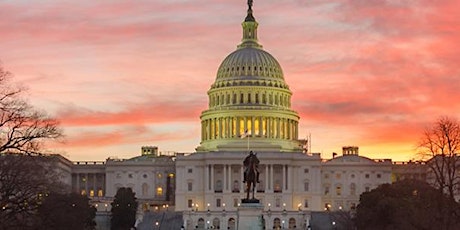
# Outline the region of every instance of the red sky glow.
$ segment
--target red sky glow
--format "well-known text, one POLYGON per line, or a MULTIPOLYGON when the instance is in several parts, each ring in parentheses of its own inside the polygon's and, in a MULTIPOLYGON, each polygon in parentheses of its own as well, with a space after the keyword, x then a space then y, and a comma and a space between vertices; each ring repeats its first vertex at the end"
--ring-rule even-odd
MULTIPOLYGON (((62 143, 53 143, 48 147, 72 160, 102 160, 114 156, 129 158, 140 154, 140 146, 155 145, 162 151, 193 152, 200 139, 200 113, 208 106, 207 91, 215 78, 218 66, 227 55, 235 50, 241 39, 241 25, 246 13, 246 0, 141 0, 63 1, 47 0, 32 3, 24 0, 10 1, 0 1, 0 60, 3 67, 14 74, 14 81, 28 88, 27 95, 34 106, 46 111, 60 120, 66 136, 62 143)), ((281 63, 286 81, 293 92, 292 106, 300 115, 300 138, 312 135, 312 152, 321 152, 324 158, 330 158, 333 152, 341 153, 341 146, 355 145, 360 147, 360 154, 373 158, 391 158, 398 161, 416 158, 416 146, 424 128, 439 117, 445 115, 457 118, 460 111, 460 0, 255 0, 254 15, 259 23, 259 42, 281 63)))

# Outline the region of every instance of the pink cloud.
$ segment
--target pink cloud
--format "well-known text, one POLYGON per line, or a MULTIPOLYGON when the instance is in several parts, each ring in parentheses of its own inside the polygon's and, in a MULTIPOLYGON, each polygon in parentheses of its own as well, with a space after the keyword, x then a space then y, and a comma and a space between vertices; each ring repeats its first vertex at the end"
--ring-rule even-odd
MULTIPOLYGON (((70 135, 74 143, 94 147, 86 151, 101 151, 105 148, 138 148, 130 138, 114 127, 153 125, 196 122, 199 127, 199 115, 207 106, 207 91, 214 80, 218 66, 228 53, 235 49, 241 38, 240 24, 245 14, 245 1, 154 1, 66 2, 58 4, 52 1, 32 6, 15 2, 0 2, 0 41, 1 59, 7 69, 14 73, 17 79, 29 86, 32 101, 62 119, 63 128, 72 129, 84 128, 85 132, 70 135)), ((460 109, 458 92, 459 78, 460 2, 452 0, 438 2, 429 0, 395 1, 372 0, 368 1, 345 0, 315 1, 284 0, 255 2, 255 16, 259 23, 259 38, 264 47, 278 59, 283 67, 285 78, 293 92, 293 107, 301 114, 301 126, 315 131, 317 151, 329 151, 347 144, 360 143, 373 150, 387 146, 382 152, 397 146, 387 154, 397 157, 400 149, 412 149, 418 133, 418 127, 443 115, 457 114, 460 109), (399 130, 407 130, 403 136, 399 130)), ((199 128, 196 128, 178 148, 193 150, 198 144, 199 128)), ((169 146, 175 146, 165 138, 176 139, 166 136, 151 140, 169 146)), ((141 135, 146 137, 160 135, 148 130, 141 135)), ((70 156, 77 157, 80 153, 72 146, 70 156)))

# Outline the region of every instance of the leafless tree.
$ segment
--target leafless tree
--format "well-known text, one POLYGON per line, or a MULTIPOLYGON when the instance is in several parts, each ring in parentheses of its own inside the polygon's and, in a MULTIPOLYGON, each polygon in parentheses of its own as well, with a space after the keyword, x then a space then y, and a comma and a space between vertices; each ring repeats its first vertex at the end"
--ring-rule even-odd
POLYGON ((428 175, 428 182, 430 182, 437 188, 448 195, 452 199, 454 199, 460 186, 460 123, 455 119, 447 117, 441 117, 430 127, 426 128, 420 141, 419 148, 423 157, 428 160, 427 165, 429 168, 428 175))
POLYGON ((57 120, 53 119, 45 113, 37 110, 21 97, 24 89, 12 86, 9 82, 12 74, 4 70, 0 64, 0 153, 18 153, 32 155, 40 154, 42 149, 42 143, 46 140, 57 139, 62 137, 62 132, 59 128, 57 120))
POLYGON ((34 214, 43 197, 50 192, 58 190, 62 191, 52 158, 47 156, 42 156, 44 149, 42 144, 47 140, 53 140, 61 137, 62 133, 58 126, 58 122, 43 112, 37 110, 22 98, 23 89, 10 84, 11 73, 4 70, 0 63, 0 224, 0 229, 27 229, 34 221, 34 214))
POLYGON ((59 179, 59 175, 55 168, 58 161, 51 156, 32 156, 17 154, 2 154, 0 157, 0 216, 0 229, 29 229, 35 222, 36 211, 42 200, 51 192, 62 192, 66 189, 59 179))

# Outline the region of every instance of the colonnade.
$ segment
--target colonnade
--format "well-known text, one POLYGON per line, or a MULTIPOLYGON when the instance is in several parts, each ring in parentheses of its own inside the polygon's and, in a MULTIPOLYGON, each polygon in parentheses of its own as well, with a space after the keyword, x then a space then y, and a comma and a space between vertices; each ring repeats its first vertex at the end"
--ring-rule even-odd
MULTIPOLYGON (((242 165, 224 164, 207 164, 205 172, 205 190, 213 192, 244 192, 241 186, 244 179, 244 169, 242 165), (216 170, 220 170, 219 174, 216 170), (239 173, 235 173, 236 170, 239 173)), ((263 164, 259 166, 260 175, 259 179, 263 184, 262 188, 258 187, 258 190, 265 192, 269 192, 280 193, 284 190, 289 190, 291 186, 289 182, 291 177, 292 170, 289 165, 281 164, 263 164)))
POLYGON ((257 117, 251 116, 245 117, 225 117, 213 118, 202 120, 201 140, 204 141, 208 140, 232 138, 239 137, 247 130, 253 137, 274 138, 278 139, 297 140, 298 138, 298 121, 285 118, 259 116, 257 117))

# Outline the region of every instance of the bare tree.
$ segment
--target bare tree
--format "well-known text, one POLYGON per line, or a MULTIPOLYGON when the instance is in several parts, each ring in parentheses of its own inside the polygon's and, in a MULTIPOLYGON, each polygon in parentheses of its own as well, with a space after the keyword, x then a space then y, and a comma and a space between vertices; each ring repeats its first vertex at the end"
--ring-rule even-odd
POLYGON ((428 160, 426 165, 429 167, 428 176, 428 181, 441 191, 447 194, 450 198, 455 200, 455 196, 460 186, 460 123, 455 119, 447 117, 441 117, 431 126, 425 129, 422 139, 421 137, 419 148, 423 157, 428 160))
POLYGON ((41 153, 43 141, 48 140, 62 138, 62 133, 58 126, 58 122, 43 112, 37 110, 21 97, 23 89, 13 86, 8 82, 12 74, 4 70, 0 64, 0 153, 19 153, 23 154, 36 155, 41 153))
POLYGON ((4 154, 0 156, 0 218, 0 229, 28 229, 32 227, 36 220, 36 212, 43 199, 51 192, 63 192, 66 188, 59 179, 59 175, 56 170, 57 159, 50 156, 32 156, 17 154, 4 154))
POLYGON ((36 211, 42 200, 43 196, 53 191, 63 191, 59 184, 60 180, 56 172, 52 157, 42 156, 43 150, 43 143, 47 140, 53 140, 61 137, 62 133, 58 126, 58 122, 43 112, 37 110, 21 97, 24 90, 9 83, 12 74, 4 70, 0 64, 0 224, 0 229, 29 229, 34 222, 36 211))

